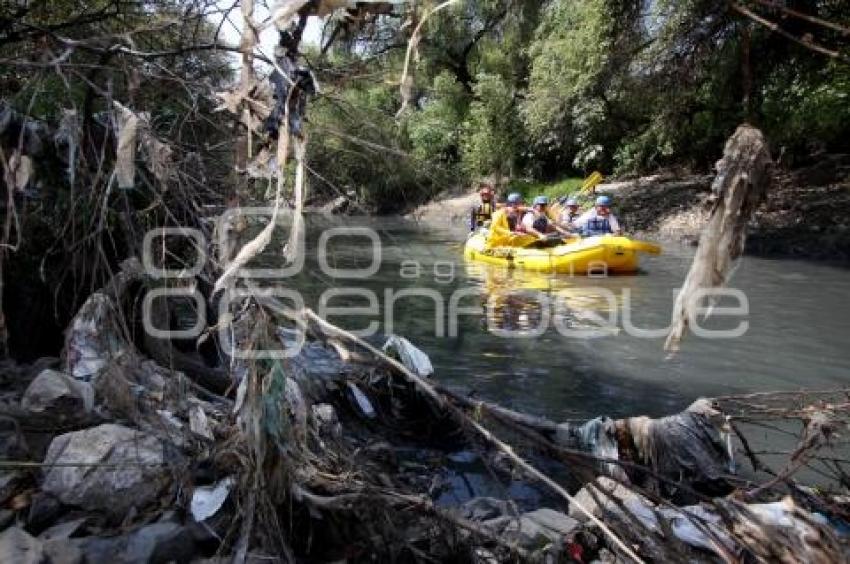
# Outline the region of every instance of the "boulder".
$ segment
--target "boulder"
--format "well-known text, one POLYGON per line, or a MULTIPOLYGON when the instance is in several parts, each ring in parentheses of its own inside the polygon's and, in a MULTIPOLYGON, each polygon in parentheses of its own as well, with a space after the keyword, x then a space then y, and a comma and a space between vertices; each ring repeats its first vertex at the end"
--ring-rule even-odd
POLYGON ((32 496, 26 521, 27 528, 30 532, 39 533, 51 525, 62 515, 63 511, 61 503, 53 496, 44 492, 38 492, 32 496))
POLYGON ((17 526, 13 526, 8 528, 0 534, 0 562, 6 563, 25 564, 41 564, 45 559, 43 543, 17 526))
POLYGON ((66 539, 52 539, 44 542, 44 552, 50 564, 82 564, 84 560, 83 552, 76 542, 66 539))
POLYGON ((21 401, 22 407, 29 412, 39 414, 48 412, 53 416, 68 418, 75 418, 81 413, 89 413, 94 406, 94 391, 89 383, 77 380, 67 374, 51 369, 45 369, 39 373, 26 390, 21 401))
POLYGON ((83 561, 87 564, 105 564, 124 563, 122 557, 128 541, 128 536, 117 536, 109 537, 92 536, 75 539, 69 539, 68 543, 74 545, 83 555, 83 561))
POLYGON ((196 554, 196 544, 188 528, 173 522, 158 522, 141 527, 124 535, 109 537, 94 536, 67 540, 66 544, 71 544, 80 551, 86 564, 164 564, 170 562, 190 562, 196 554))
POLYGON ((63 503, 106 512, 115 517, 123 516, 132 507, 142 507, 155 500, 170 480, 168 469, 164 465, 164 446, 156 437, 116 424, 104 424, 99 426, 58 436, 51 443, 45 461, 46 467, 42 489, 58 497, 63 503), (80 463, 84 466, 74 466, 80 463))
POLYGON ((59 523, 45 530, 39 535, 39 539, 43 541, 66 540, 79 531, 88 522, 89 518, 87 517, 81 517, 72 520, 59 523))
POLYGON ((121 561, 130 564, 178 562, 189 562, 195 554, 195 545, 191 534, 187 528, 173 522, 159 522, 142 527, 130 535, 121 561))

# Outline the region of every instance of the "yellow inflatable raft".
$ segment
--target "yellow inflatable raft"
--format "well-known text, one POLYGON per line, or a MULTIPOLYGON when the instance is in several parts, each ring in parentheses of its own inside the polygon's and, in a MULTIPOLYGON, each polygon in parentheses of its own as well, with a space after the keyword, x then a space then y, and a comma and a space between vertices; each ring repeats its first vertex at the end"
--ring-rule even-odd
POLYGON ((546 248, 536 248, 509 246, 488 246, 486 232, 480 230, 470 235, 464 247, 464 256, 468 259, 511 268, 519 268, 538 271, 578 275, 622 274, 636 272, 638 265, 638 252, 659 254, 661 250, 660 245, 631 239, 627 237, 610 235, 581 238, 577 237, 557 246, 546 248))

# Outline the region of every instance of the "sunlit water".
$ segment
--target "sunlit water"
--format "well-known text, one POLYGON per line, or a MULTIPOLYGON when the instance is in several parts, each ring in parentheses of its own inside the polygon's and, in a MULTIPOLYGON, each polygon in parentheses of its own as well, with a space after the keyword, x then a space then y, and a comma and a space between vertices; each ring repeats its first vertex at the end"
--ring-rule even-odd
MULTIPOLYGON (((371 291, 379 314, 331 315, 328 319, 350 329, 362 329, 376 321, 380 333, 391 332, 405 336, 429 355, 436 370, 434 378, 465 393, 475 392, 479 397, 555 419, 581 419, 603 414, 614 417, 644 414, 655 416, 677 412, 696 398, 754 391, 803 388, 818 389, 850 385, 850 282, 850 270, 800 261, 744 258, 730 285, 744 292, 748 302, 748 314, 713 318, 705 326, 712 330, 736 328, 743 320, 749 324, 745 335, 736 338, 714 339, 687 336, 678 355, 669 359, 663 350, 663 337, 644 338, 628 330, 623 315, 628 313, 634 327, 659 330, 669 324, 675 290, 685 278, 694 251, 671 243, 661 256, 643 256, 640 275, 590 279, 513 271, 465 262, 461 247, 466 234, 462 227, 425 225, 397 218, 331 218, 309 215, 306 264, 301 273, 282 282, 300 292, 306 304, 317 309, 332 288, 358 293, 332 297, 327 304, 336 307, 366 306, 371 291), (373 243, 364 236, 335 236, 328 241, 325 269, 315 254, 322 231, 343 226, 368 227, 380 234, 377 272, 363 279, 328 275, 328 267, 366 270, 373 261, 373 243), (450 304, 453 296, 460 296, 456 331, 452 331, 450 304), (402 290, 431 294, 388 299, 402 290), (593 331, 596 335, 562 335, 569 330, 593 331), (548 328, 536 337, 534 328, 546 323, 548 328), (442 324, 434 312, 444 311, 442 324)), ((279 240, 264 253, 262 264, 276 267, 281 247, 279 240)))

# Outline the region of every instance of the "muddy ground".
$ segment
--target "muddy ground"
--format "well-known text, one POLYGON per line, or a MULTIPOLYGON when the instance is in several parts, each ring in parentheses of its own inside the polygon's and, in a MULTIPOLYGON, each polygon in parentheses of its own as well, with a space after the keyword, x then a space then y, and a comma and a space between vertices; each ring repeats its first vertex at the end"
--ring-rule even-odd
MULTIPOLYGON (((826 178, 807 169, 777 173, 764 203, 757 210, 750 227, 746 244, 746 253, 754 256, 799 258, 848 264, 850 260, 850 175, 845 168, 838 168, 832 178, 826 178)), ((616 206, 628 230, 646 237, 680 241, 686 244, 696 244, 701 229, 708 215, 711 176, 684 179, 656 178, 649 182, 641 181, 620 184, 609 190, 616 199, 616 206)))

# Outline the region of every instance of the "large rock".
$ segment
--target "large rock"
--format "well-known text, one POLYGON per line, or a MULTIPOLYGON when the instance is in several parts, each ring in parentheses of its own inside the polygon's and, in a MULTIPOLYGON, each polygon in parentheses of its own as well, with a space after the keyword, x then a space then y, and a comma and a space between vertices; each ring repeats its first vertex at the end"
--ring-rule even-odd
POLYGON ((44 413, 49 412, 51 416, 70 418, 76 418, 82 413, 90 412, 94 404, 94 391, 89 383, 77 380, 67 374, 51 369, 45 369, 39 373, 26 390, 21 401, 22 407, 31 413, 44 413))
POLYGON ((45 559, 43 543, 17 526, 13 526, 8 528, 0 534, 0 562, 4 563, 25 564, 42 564, 45 559))
POLYGON ((196 555, 196 543, 189 529, 177 523, 169 522, 158 522, 141 527, 124 535, 111 537, 95 536, 73 539, 66 541, 81 551, 85 564, 163 564, 173 562, 190 562, 196 555))
POLYGON ((84 561, 84 555, 78 544, 72 540, 64 539, 49 540, 44 542, 44 552, 51 564, 82 564, 84 561))
POLYGON ((62 515, 63 511, 61 503, 53 496, 44 492, 38 492, 32 496, 30 505, 26 521, 27 529, 33 533, 39 533, 51 525, 62 515))
POLYGON ((176 523, 168 522, 157 522, 141 528, 131 535, 127 543, 122 561, 126 563, 156 563, 177 562, 188 562, 195 554, 194 541, 188 529, 176 523))
POLYGON ((57 496, 63 503, 106 512, 113 516, 123 516, 132 506, 141 507, 155 500, 169 480, 169 471, 164 465, 163 444, 155 437, 117 424, 104 424, 99 426, 58 436, 52 441, 45 459, 46 469, 42 489, 57 496))

